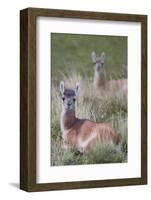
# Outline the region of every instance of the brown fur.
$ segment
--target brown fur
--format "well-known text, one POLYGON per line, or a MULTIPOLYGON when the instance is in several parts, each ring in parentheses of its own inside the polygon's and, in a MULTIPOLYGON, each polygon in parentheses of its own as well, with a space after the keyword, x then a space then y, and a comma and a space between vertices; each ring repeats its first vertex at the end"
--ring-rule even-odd
POLYGON ((127 93, 127 79, 111 80, 105 80, 103 73, 100 75, 99 73, 98 75, 94 77, 94 81, 95 87, 97 90, 100 89, 101 89, 105 90, 109 92, 123 90, 124 93, 127 93))
POLYGON ((98 88, 102 88, 101 87, 105 89, 106 85, 105 79, 103 74, 99 75, 101 74, 97 74, 96 76, 95 74, 94 80, 94 84, 96 89, 98 88))
POLYGON ((123 91, 127 91, 127 79, 121 79, 117 80, 114 80, 106 81, 105 87, 107 88, 105 89, 114 90, 121 90, 122 88, 123 91))
POLYGON ((71 113, 73 114, 69 113, 64 115, 64 120, 63 118, 65 130, 63 134, 64 142, 71 145, 76 146, 80 151, 84 152, 91 149, 95 146, 98 141, 103 142, 113 142, 114 144, 118 144, 120 140, 119 134, 117 134, 115 130, 107 124, 101 123, 96 123, 86 119, 79 119, 75 117, 74 112, 71 113), (86 145, 84 147, 80 146, 80 143, 85 143, 86 141, 86 145), (89 141, 89 138, 92 137, 92 140, 89 141))

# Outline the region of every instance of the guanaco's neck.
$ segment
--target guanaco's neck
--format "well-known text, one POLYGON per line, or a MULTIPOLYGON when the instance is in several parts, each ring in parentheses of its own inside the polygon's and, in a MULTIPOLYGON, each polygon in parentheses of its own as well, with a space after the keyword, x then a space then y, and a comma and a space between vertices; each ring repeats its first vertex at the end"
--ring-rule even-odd
POLYGON ((61 117, 61 128, 62 132, 63 132, 70 129, 72 127, 76 121, 77 120, 75 114, 75 110, 71 110, 69 111, 62 110, 61 117))
POLYGON ((105 78, 103 72, 99 72, 95 71, 94 74, 94 86, 96 89, 101 87, 105 87, 105 78))

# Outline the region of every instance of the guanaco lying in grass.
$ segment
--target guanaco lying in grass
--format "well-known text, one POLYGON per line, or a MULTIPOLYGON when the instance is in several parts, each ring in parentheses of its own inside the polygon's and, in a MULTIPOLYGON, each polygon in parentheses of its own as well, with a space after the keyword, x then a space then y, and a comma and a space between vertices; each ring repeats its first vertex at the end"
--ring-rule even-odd
POLYGON ((115 144, 118 144, 120 140, 120 136, 119 135, 110 125, 103 123, 97 123, 92 121, 88 119, 80 119, 76 117, 75 109, 75 105, 76 99, 80 89, 79 83, 77 83, 75 89, 66 89, 62 80, 60 83, 61 101, 62 105, 62 109, 60 121, 60 122, 62 134, 63 139, 65 144, 74 146, 82 153, 91 149, 95 147, 98 142, 111 142, 115 144))

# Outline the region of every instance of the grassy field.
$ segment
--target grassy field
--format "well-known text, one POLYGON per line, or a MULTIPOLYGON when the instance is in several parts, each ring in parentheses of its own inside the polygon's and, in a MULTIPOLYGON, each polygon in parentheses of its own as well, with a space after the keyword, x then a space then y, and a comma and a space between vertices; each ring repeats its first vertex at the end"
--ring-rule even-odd
POLYGON ((52 92, 51 113, 52 118, 51 123, 51 165, 66 165, 87 164, 108 163, 127 162, 127 98, 122 93, 118 92, 113 95, 99 95, 95 93, 92 83, 93 81, 93 67, 90 56, 91 52, 95 50, 97 54, 101 54, 103 50, 106 54, 105 74, 107 79, 112 79, 127 78, 127 37, 99 36, 80 35, 64 34, 54 34, 51 35, 51 53, 52 51, 51 60, 52 92), (77 101, 76 112, 78 118, 86 118, 98 122, 103 122, 110 123, 121 135, 122 140, 120 144, 116 146, 108 143, 104 144, 98 144, 94 150, 85 154, 81 154, 73 147, 71 147, 66 150, 62 148, 62 140, 60 128, 60 120, 61 106, 59 88, 59 81, 64 80, 66 87, 74 87, 76 82, 80 82, 80 93, 77 101))

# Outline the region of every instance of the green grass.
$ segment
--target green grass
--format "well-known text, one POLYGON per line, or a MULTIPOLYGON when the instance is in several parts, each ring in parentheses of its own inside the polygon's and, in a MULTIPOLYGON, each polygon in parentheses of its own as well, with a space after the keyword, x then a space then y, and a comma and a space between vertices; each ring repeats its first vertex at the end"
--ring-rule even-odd
POLYGON ((107 79, 112 79, 127 78, 127 37, 97 36, 62 34, 52 34, 51 44, 52 56, 51 74, 52 78, 52 91, 51 114, 52 118, 51 123, 51 165, 69 165, 86 164, 109 163, 127 162, 127 99, 122 93, 118 92, 114 94, 96 94, 93 88, 93 66, 91 62, 90 55, 93 50, 95 50, 97 54, 103 51, 106 53, 106 61, 105 70, 107 79), (65 80, 65 85, 69 87, 74 87, 76 82, 80 82, 80 93, 78 97, 76 108, 76 113, 77 117, 90 119, 96 122, 103 122, 108 123, 121 134, 121 143, 118 145, 114 145, 109 143, 103 144, 97 144, 96 148, 91 151, 84 154, 79 153, 74 147, 69 147, 66 151, 63 147, 60 126, 60 120, 61 106, 59 90, 59 83, 61 80, 65 80))
POLYGON ((106 55, 106 64, 105 66, 107 74, 107 78, 110 78, 110 76, 117 78, 120 77, 127 77, 125 66, 127 66, 127 37, 105 36, 98 36, 84 35, 64 34, 51 34, 52 60, 52 70, 53 80, 58 80, 61 76, 60 72, 66 73, 69 70, 78 71, 83 77, 87 77, 92 78, 92 71, 93 69, 90 56, 91 52, 95 50, 97 54, 102 54, 100 53, 104 51, 106 55))

